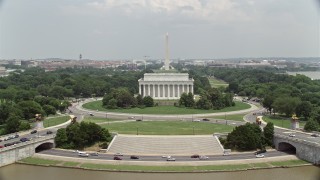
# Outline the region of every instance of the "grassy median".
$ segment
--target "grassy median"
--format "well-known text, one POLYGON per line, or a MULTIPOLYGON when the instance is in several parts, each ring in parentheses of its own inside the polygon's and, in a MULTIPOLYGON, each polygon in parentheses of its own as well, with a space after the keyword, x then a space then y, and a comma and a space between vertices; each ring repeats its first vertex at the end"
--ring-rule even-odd
POLYGON ((242 164, 220 165, 193 166, 150 166, 128 165, 119 165, 103 164, 83 163, 79 162, 61 161, 49 160, 38 158, 30 157, 19 161, 18 163, 22 163, 34 165, 55 166, 70 167, 74 167, 87 169, 98 170, 126 171, 141 171, 150 172, 154 171, 175 172, 193 172, 200 171, 198 172, 205 171, 228 171, 243 170, 264 168, 287 167, 292 167, 304 165, 312 165, 306 161, 300 160, 293 160, 276 162, 258 163, 242 164))

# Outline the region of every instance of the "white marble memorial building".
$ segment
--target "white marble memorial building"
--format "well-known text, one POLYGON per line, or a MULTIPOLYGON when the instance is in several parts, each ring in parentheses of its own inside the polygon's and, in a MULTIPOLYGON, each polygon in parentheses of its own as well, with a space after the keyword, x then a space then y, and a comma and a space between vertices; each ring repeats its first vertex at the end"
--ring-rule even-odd
POLYGON ((182 93, 190 93, 188 92, 195 93, 193 92, 194 86, 194 81, 192 78, 190 79, 188 74, 186 73, 148 73, 144 74, 144 78, 138 79, 139 85, 139 94, 143 95, 141 97, 150 96, 154 99, 179 99, 182 93))

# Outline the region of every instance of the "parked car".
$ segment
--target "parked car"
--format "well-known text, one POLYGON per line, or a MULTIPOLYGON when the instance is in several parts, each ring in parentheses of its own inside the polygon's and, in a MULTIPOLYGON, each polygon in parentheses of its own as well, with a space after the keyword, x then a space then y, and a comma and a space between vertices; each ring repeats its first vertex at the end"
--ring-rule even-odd
POLYGON ((53 132, 49 130, 49 131, 46 132, 46 134, 52 134, 53 132))
POLYGON ((167 161, 175 161, 176 159, 172 157, 168 158, 167 157, 167 161))
POLYGON ((210 158, 206 156, 201 156, 200 155, 199 160, 208 160, 210 158))
POLYGON ((123 159, 117 156, 116 156, 112 159, 117 160, 121 160, 123 159))
POLYGON ((262 154, 260 153, 264 153, 268 152, 264 149, 256 152, 255 151, 255 155, 262 154))
POLYGON ((320 135, 319 134, 315 134, 315 133, 310 136, 315 137, 320 137, 320 135))
POLYGON ((192 158, 199 158, 201 156, 197 154, 195 154, 190 157, 192 158))
POLYGON ((132 155, 131 157, 130 155, 130 159, 139 159, 139 156, 132 155))
POLYGON ((22 142, 26 142, 30 140, 31 139, 29 139, 25 137, 23 138, 21 138, 20 141, 22 142))
POLYGON ((114 154, 114 156, 123 156, 123 154, 121 153, 118 153, 114 154))
POLYGON ((33 130, 33 132, 32 130, 30 134, 34 134, 37 133, 37 130, 33 130))
POLYGON ((257 153, 256 158, 264 158, 265 157, 264 154, 258 154, 257 153))
POLYGON ((201 120, 205 121, 211 121, 209 119, 205 118, 201 120))

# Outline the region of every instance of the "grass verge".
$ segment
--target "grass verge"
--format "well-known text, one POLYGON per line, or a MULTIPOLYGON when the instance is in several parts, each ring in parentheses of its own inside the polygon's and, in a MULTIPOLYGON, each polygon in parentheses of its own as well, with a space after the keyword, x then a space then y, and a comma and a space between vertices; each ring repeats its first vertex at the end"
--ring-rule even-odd
POLYGON ((250 105, 241 102, 235 101, 235 106, 229 107, 219 110, 210 110, 194 109, 186 108, 171 106, 158 106, 154 107, 140 108, 120 109, 107 109, 103 107, 102 106, 102 101, 93 101, 95 102, 90 102, 83 105, 83 107, 87 109, 103 111, 110 112, 131 113, 138 114, 204 114, 208 113, 227 112, 241 110, 247 109, 250 108, 250 105))
POLYGON ((86 163, 72 162, 56 161, 37 158, 30 157, 17 162, 35 165, 55 166, 74 167, 89 169, 96 170, 101 170, 124 171, 141 171, 150 172, 154 171, 171 172, 189 172, 200 171, 198 172, 205 171, 228 171, 245 170, 252 169, 282 167, 293 167, 297 166, 306 165, 306 164, 310 165, 311 164, 301 160, 295 160, 276 162, 261 163, 243 164, 219 165, 194 166, 149 166, 127 165, 122 165, 100 164, 86 163))
POLYGON ((122 121, 119 119, 113 119, 105 118, 91 117, 85 117, 83 121, 86 122, 101 123, 115 121, 122 121))
MULTIPOLYGON (((291 121, 288 119, 283 118, 278 116, 263 116, 262 120, 263 119, 266 122, 271 122, 276 126, 282 127, 285 128, 291 128, 291 121)), ((299 127, 303 127, 304 126, 306 122, 302 121, 301 120, 299 124, 301 126, 299 127)))
POLYGON ((58 116, 60 117, 56 117, 45 119, 43 122, 44 127, 48 127, 53 126, 64 123, 65 122, 69 120, 71 118, 68 116, 58 116))

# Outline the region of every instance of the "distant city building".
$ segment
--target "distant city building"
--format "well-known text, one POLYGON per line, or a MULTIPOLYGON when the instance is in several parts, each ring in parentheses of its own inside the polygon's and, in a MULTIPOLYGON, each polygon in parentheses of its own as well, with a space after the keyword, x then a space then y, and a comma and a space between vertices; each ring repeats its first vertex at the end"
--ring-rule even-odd
POLYGON ((139 85, 139 94, 140 94, 144 97, 146 96, 150 96, 154 99, 179 99, 183 92, 184 93, 190 93, 188 92, 194 93, 194 80, 188 77, 190 76, 186 73, 148 73, 144 74, 144 78, 138 79, 139 85))

